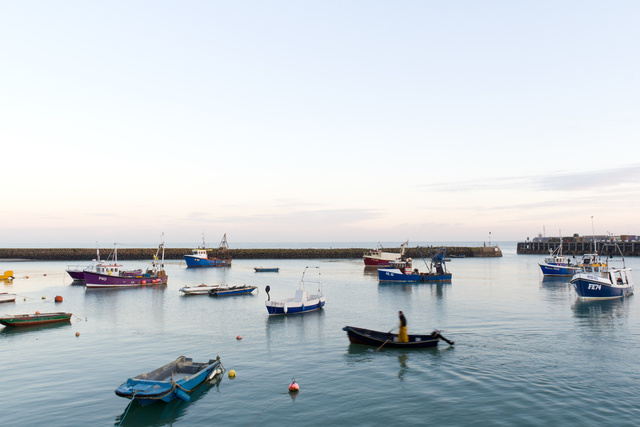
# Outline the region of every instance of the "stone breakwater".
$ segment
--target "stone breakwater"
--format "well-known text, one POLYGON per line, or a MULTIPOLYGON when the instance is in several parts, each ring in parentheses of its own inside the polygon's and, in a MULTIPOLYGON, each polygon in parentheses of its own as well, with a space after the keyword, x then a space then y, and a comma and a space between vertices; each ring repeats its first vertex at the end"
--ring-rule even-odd
MULTIPOLYGON (((230 249, 229 252, 232 259, 361 259, 364 253, 369 252, 370 248, 350 248, 318 249, 311 248, 307 249, 230 249)), ((96 258, 96 250, 88 248, 35 248, 31 249, 19 248, 0 248, 0 259, 52 261, 89 261, 96 258)), ((447 257, 501 257, 502 253, 498 247, 447 247, 447 257)), ((157 248, 118 248, 118 260, 151 260, 156 253, 157 248)), ((183 259, 183 254, 191 254, 191 248, 165 248, 165 260, 172 260, 183 259)), ((417 259, 421 258, 417 248, 407 248, 405 256, 417 259)), ((101 259, 105 259, 113 250, 100 248, 101 259)), ((419 248, 425 257, 429 256, 429 248, 419 248)))

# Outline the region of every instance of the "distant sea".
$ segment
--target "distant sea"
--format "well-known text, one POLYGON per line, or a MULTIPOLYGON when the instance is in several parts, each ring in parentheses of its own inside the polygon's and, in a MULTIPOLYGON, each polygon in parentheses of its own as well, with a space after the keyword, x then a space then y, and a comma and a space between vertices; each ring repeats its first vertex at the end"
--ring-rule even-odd
MULTIPOLYGON (((402 242, 287 242, 237 242, 229 241, 229 249, 310 249, 355 248, 375 248, 379 244, 385 249, 393 250, 399 249, 402 242)), ((515 245, 517 242, 459 241, 437 242, 409 241, 408 247, 449 246, 477 247, 485 245, 515 245)), ((0 247, 5 248, 96 248, 96 242, 90 243, 41 243, 35 244, 13 243, 0 243, 0 247)), ((123 248, 134 247, 152 248, 158 246, 159 242, 117 242, 118 246, 123 248)), ((165 242, 167 248, 190 248, 198 246, 202 243, 197 241, 181 242, 170 242, 165 242)), ((113 242, 97 242, 101 248, 113 246, 113 242)), ((214 248, 218 246, 218 241, 206 242, 207 247, 214 248)))

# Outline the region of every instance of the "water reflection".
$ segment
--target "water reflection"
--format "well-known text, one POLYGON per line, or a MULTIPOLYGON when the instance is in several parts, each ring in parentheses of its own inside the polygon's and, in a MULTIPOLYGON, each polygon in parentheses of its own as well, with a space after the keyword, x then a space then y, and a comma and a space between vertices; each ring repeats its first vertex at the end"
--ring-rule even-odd
POLYGON ((8 335, 18 333, 18 334, 27 333, 33 333, 51 329, 61 329, 65 327, 70 327, 72 323, 64 321, 66 322, 60 322, 48 324, 40 325, 26 326, 14 327, 10 327, 5 326, 0 332, 0 334, 8 335))
POLYGON ((379 283, 378 289, 381 294, 402 292, 409 294, 416 292, 422 292, 423 289, 429 289, 431 295, 435 296, 438 300, 444 298, 449 287, 452 286, 452 281, 441 281, 443 282, 423 283, 404 283, 382 282, 379 283))
POLYGON ((578 298, 572 306, 573 315, 580 325, 587 326, 597 329, 607 329, 612 328, 621 323, 626 323, 629 315, 629 310, 630 302, 633 296, 630 297, 607 300, 584 300, 578 298))
POLYGON ((570 282, 570 277, 547 276, 543 276, 540 282, 540 289, 545 291, 546 300, 555 301, 559 300, 564 301, 574 296, 573 288, 570 282))
POLYGON ((147 405, 141 405, 134 401, 129 404, 122 413, 116 417, 114 425, 133 426, 153 426, 170 425, 177 421, 185 415, 189 407, 194 404, 212 389, 219 393, 219 385, 223 376, 219 376, 197 387, 190 395, 190 402, 185 402, 177 398, 170 402, 160 402, 147 405))
POLYGON ((265 328, 267 347, 270 351, 272 345, 284 344, 294 339, 301 343, 310 340, 324 339, 324 335, 325 309, 313 311, 305 313, 290 315, 269 315, 265 321, 265 328))

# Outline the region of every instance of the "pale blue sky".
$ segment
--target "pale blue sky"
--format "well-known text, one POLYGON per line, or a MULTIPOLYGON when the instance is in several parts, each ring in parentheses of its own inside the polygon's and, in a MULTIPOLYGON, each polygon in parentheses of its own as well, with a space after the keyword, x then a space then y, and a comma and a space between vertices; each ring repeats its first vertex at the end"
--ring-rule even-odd
POLYGON ((640 2, 634 1, 422 1, 29 1, 0 3, 0 134, 3 160, 0 246, 102 242, 157 242, 163 231, 167 242, 200 242, 202 231, 213 244, 226 232, 230 243, 281 241, 484 241, 490 231, 494 240, 521 240, 546 230, 546 235, 590 233, 593 215, 596 233, 640 234, 640 2))

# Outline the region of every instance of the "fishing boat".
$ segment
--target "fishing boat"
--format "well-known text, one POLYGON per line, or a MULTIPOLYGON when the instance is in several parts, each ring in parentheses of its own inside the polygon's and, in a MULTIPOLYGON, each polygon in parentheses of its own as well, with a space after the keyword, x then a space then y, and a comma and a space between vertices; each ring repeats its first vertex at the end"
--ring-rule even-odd
POLYGON ((96 271, 85 271, 84 276, 87 288, 120 288, 153 285, 167 285, 168 277, 164 269, 164 241, 159 246, 150 266, 145 270, 140 269, 130 270, 124 270, 121 265, 117 263, 117 244, 114 250, 112 263, 106 263, 103 261, 96 265, 96 271))
POLYGON ((544 276, 571 276, 580 269, 579 264, 568 257, 562 255, 562 243, 554 250, 550 250, 550 256, 544 259, 544 263, 538 263, 544 276))
POLYGON ((440 339, 452 345, 455 343, 442 336, 438 330, 435 330, 429 334, 408 334, 408 342, 398 342, 398 335, 390 332, 383 332, 349 326, 343 328, 347 333, 349 340, 352 344, 357 344, 380 347, 401 348, 413 348, 436 347, 440 339))
POLYGON ((381 264, 387 264, 392 261, 400 261, 405 252, 405 248, 409 241, 405 241, 405 242, 401 244, 401 253, 389 252, 384 252, 382 247, 379 242, 376 247, 376 248, 364 254, 363 258, 365 266, 378 266, 381 264))
POLYGON ((37 312, 34 314, 22 314, 0 317, 0 324, 7 326, 12 326, 16 327, 40 325, 61 322, 69 322, 72 315, 72 313, 59 312, 47 313, 41 313, 37 312))
POLYGON ((14 275, 13 271, 6 271, 2 274, 0 274, 0 280, 5 281, 12 281, 14 278, 13 273, 14 275))
POLYGON ((16 300, 16 295, 14 294, 3 292, 1 293, 0 294, 0 303, 5 302, 12 302, 16 300))
POLYGON ((279 272, 279 268, 277 267, 254 267, 255 272, 279 272))
POLYGON ((118 396, 136 400, 141 406, 161 401, 169 402, 177 398, 183 401, 189 401, 191 392, 199 385, 220 375, 225 371, 219 356, 206 362, 200 363, 181 355, 174 361, 152 371, 129 379, 114 391, 118 396))
POLYGON ((232 262, 229 251, 226 235, 225 233, 217 251, 211 258, 208 253, 213 251, 206 248, 204 237, 203 234, 203 244, 195 249, 193 249, 191 255, 184 255, 184 258, 188 267, 230 267, 232 262))
POLYGON ((186 295, 207 295, 210 290, 214 289, 219 288, 224 285, 208 285, 203 284, 195 286, 186 286, 179 289, 179 291, 184 293, 186 295))
POLYGON ((67 274, 75 281, 85 281, 85 271, 96 272, 96 266, 101 263, 100 257, 99 248, 96 249, 97 255, 96 259, 93 259, 91 264, 87 266, 73 265, 69 265, 66 270, 67 274))
POLYGON ((240 285, 234 286, 220 286, 210 290, 208 293, 211 296, 224 296, 244 294, 248 294, 253 292, 257 288, 256 286, 240 285))
POLYGON ((295 292, 295 296, 292 298, 277 300, 267 300, 265 304, 269 314, 272 315, 297 314, 304 313, 321 309, 325 306, 326 301, 321 289, 320 273, 318 273, 318 281, 313 283, 318 283, 318 294, 308 294, 305 289, 305 275, 308 268, 319 268, 317 267, 305 267, 299 284, 299 288, 295 292))
POLYGON ((397 262, 395 268, 384 268, 378 269, 378 276, 379 282, 393 282, 404 283, 427 282, 439 282, 450 281, 453 275, 447 270, 446 263, 446 248, 439 248, 431 257, 431 261, 427 264, 426 259, 427 272, 420 272, 417 268, 411 271, 411 267, 407 268, 408 263, 397 262))
MULTIPOLYGON (((603 259, 596 255, 592 261, 580 264, 580 270, 573 275, 570 281, 579 297, 585 299, 609 299, 626 297, 634 293, 634 286, 631 272, 631 268, 627 268, 621 251, 619 252, 622 257, 622 267, 616 267, 610 266, 607 257, 603 259)), ((615 245, 620 250, 619 246, 615 245)))

